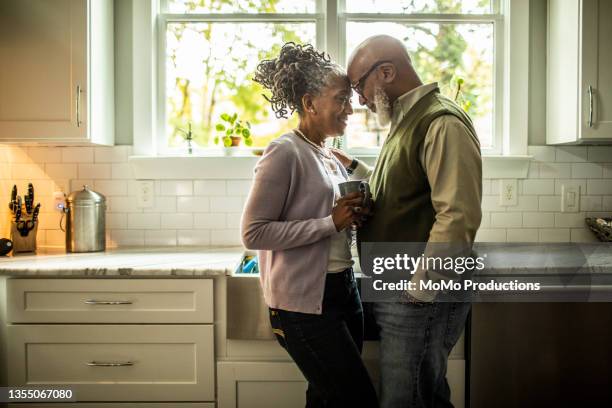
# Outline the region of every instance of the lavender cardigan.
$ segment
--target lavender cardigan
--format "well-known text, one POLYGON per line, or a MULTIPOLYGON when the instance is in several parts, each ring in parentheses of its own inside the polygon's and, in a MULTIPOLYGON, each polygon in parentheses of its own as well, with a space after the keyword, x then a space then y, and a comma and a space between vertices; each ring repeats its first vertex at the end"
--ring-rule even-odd
MULTIPOLYGON (((241 234, 243 243, 246 248, 259 250, 260 278, 265 300, 269 307, 304 313, 321 314, 323 296, 330 246, 330 238, 336 231, 331 215, 334 199, 333 187, 328 171, 318 157, 319 152, 305 141, 293 133, 288 133, 271 142, 255 168, 254 182, 246 203, 241 224, 241 234)), ((336 161, 346 179, 346 173, 342 165, 336 161)))

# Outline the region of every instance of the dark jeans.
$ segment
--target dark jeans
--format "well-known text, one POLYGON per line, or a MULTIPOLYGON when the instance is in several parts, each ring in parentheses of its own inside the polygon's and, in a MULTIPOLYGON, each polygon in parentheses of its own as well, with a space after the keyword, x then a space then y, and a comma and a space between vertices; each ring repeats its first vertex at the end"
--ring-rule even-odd
POLYGON ((424 304, 380 302, 374 304, 374 316, 380 328, 381 370, 381 408, 452 408, 449 385, 446 379, 447 362, 449 354, 463 331, 467 316, 471 308, 471 303, 448 303, 436 302, 424 304))
POLYGON ((378 407, 376 392, 361 358, 363 339, 363 311, 352 268, 341 273, 328 274, 326 278, 322 314, 318 315, 293 312, 277 309, 270 309, 270 320, 278 342, 286 349, 308 381, 308 387, 306 395, 306 408, 323 407, 329 408, 342 407, 355 407, 374 408, 378 407))

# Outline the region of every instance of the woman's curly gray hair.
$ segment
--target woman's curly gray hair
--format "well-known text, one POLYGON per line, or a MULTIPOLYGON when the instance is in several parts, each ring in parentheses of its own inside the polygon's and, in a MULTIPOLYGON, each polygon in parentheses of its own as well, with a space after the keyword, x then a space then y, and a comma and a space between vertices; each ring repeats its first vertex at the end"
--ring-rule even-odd
POLYGON ((315 95, 328 83, 330 76, 335 75, 340 76, 345 75, 344 70, 332 61, 326 53, 317 51, 311 44, 302 45, 291 42, 284 44, 278 57, 273 59, 263 60, 258 64, 253 80, 272 92, 272 97, 264 96, 271 104, 277 118, 287 118, 287 113, 291 114, 296 110, 299 114, 303 114, 302 97, 307 93, 315 95))

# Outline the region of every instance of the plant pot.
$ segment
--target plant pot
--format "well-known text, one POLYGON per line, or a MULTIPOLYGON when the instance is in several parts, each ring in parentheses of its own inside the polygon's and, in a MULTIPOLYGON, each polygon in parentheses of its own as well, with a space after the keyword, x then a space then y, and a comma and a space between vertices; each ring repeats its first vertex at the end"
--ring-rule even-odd
POLYGON ((231 146, 234 147, 238 147, 240 145, 241 141, 242 138, 237 136, 231 136, 230 138, 232 142, 231 146))

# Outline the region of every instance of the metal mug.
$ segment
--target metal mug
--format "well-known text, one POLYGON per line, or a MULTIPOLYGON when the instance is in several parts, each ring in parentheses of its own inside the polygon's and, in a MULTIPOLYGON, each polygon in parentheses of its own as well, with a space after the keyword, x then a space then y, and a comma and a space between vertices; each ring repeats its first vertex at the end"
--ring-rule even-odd
POLYGON ((362 203, 362 206, 368 208, 371 206, 371 195, 369 183, 365 181, 359 180, 350 181, 339 183, 338 186, 341 196, 344 196, 350 193, 356 192, 360 192, 364 195, 362 203))

